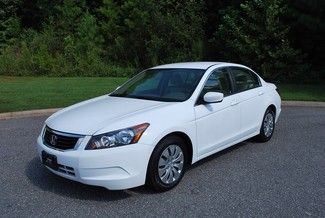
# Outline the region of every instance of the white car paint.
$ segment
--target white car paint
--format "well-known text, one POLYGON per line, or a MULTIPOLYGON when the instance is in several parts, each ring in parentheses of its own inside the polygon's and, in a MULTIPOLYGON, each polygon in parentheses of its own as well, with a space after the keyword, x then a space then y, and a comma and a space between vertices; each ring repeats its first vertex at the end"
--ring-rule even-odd
POLYGON ((73 150, 60 151, 46 146, 43 142, 44 127, 38 139, 37 144, 38 152, 41 158, 42 151, 55 155, 59 164, 74 168, 75 174, 74 176, 49 169, 54 173, 63 177, 83 183, 93 185, 105 187, 109 189, 125 189, 145 184, 147 168, 152 151, 159 141, 167 135, 175 132, 182 133, 189 138, 193 152, 192 163, 237 143, 259 134, 264 113, 268 106, 274 105, 276 109, 276 122, 281 111, 281 100, 273 84, 267 83, 260 77, 261 87, 228 96, 219 103, 204 104, 196 105, 196 101, 209 75, 217 68, 231 66, 236 66, 250 69, 242 65, 216 62, 189 62, 157 66, 151 69, 181 68, 200 69, 206 69, 205 73, 190 98, 183 102, 163 102, 117 97, 112 97, 105 95, 70 106, 54 114, 45 121, 45 125, 56 131, 73 134, 83 135, 73 150), (98 150, 84 150, 92 136, 137 125, 142 123, 150 123, 150 125, 136 144, 98 150))

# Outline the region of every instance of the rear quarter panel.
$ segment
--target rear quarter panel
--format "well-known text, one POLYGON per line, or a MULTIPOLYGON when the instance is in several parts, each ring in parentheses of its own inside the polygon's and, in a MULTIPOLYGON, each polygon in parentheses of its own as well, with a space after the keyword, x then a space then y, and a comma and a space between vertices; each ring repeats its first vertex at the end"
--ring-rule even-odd
POLYGON ((276 90, 276 86, 274 84, 265 82, 263 86, 264 86, 265 94, 265 109, 270 105, 274 105, 276 108, 276 123, 278 120, 279 116, 281 112, 281 100, 280 96, 276 90))

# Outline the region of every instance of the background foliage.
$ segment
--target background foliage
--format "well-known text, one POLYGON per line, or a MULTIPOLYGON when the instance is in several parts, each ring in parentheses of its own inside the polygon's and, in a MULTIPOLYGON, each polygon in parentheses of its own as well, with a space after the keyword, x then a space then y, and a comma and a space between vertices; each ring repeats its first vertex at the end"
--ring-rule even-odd
POLYGON ((266 78, 271 80, 295 82, 315 82, 324 81, 324 32, 325 28, 324 17, 325 2, 321 0, 224 0, 220 1, 208 0, 97 0, 59 0, 55 1, 49 0, 0 0, 0 75, 93 76, 128 76, 138 70, 158 64, 183 61, 216 60, 243 63, 255 69, 266 78))

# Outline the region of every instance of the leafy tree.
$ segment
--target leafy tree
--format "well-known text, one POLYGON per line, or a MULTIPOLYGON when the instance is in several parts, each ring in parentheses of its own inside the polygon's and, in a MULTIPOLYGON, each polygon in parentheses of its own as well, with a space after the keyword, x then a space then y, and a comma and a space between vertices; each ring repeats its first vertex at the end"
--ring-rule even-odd
POLYGON ((300 48, 303 52, 307 54, 305 59, 311 66, 311 73, 307 74, 308 80, 310 80, 312 76, 314 80, 319 80, 323 75, 323 82, 325 79, 325 61, 324 63, 325 55, 325 45, 324 41, 325 35, 325 0, 289 0, 289 8, 286 22, 291 25, 289 36, 292 41, 293 45, 300 48))
POLYGON ((99 9, 100 13, 103 18, 100 23, 105 41, 105 50, 110 58, 116 61, 120 61, 141 67, 154 65, 160 63, 201 59, 202 53, 203 26, 202 9, 203 3, 199 0, 182 1, 172 0, 165 0, 159 1, 149 0, 145 1, 139 0, 130 0, 122 1, 104 0, 103 6, 99 9))
POLYGON ((86 12, 81 19, 79 26, 78 24, 76 35, 74 40, 75 40, 74 54, 77 61, 76 71, 83 75, 91 72, 95 75, 99 75, 103 69, 102 66, 103 64, 101 58, 101 51, 103 39, 99 33, 99 28, 97 24, 94 16, 86 12))
POLYGON ((120 72, 130 72, 133 67, 142 68, 158 64, 170 62, 203 60, 220 60, 238 62, 251 66, 271 79, 304 82, 309 81, 319 81, 325 75, 324 48, 325 29, 324 18, 325 2, 321 0, 217 0, 101 0, 97 1, 89 0, 0 0, 0 74, 13 75, 63 75, 67 76, 80 75, 127 75, 120 72), (127 71, 117 66, 131 66, 127 71), (300 74, 307 66, 311 67, 305 73, 300 74), (308 64, 302 64, 301 59, 308 64))
POLYGON ((300 52, 292 47, 288 39, 288 35, 289 27, 284 24, 281 19, 287 11, 287 7, 282 0, 252 0, 241 4, 239 10, 233 9, 229 9, 223 17, 222 22, 219 26, 214 40, 219 45, 221 54, 227 59, 240 62, 259 70, 266 78, 274 79, 293 78, 299 71, 298 66, 302 59, 300 52))
POLYGON ((210 40, 214 37, 213 36, 216 31, 221 20, 224 14, 226 9, 230 7, 237 8, 239 7, 240 3, 244 2, 244 0, 229 0, 223 1, 209 0, 205 0, 205 5, 204 12, 206 19, 206 21, 204 27, 205 36, 204 45, 204 58, 210 60, 214 61, 216 56, 217 56, 219 48, 216 43, 210 40))
POLYGON ((1 0, 0 3, 0 49, 3 49, 7 44, 12 42, 14 38, 16 38, 18 35, 20 31, 20 20, 18 16, 17 17, 17 12, 20 2, 19 0, 1 0))
POLYGON ((37 30, 41 30, 43 26, 48 20, 48 18, 54 16, 58 11, 57 12, 57 7, 62 4, 63 4, 63 0, 54 0, 56 1, 50 0, 20 0, 21 2, 20 6, 18 10, 18 15, 20 18, 22 27, 25 29, 31 28, 37 30))

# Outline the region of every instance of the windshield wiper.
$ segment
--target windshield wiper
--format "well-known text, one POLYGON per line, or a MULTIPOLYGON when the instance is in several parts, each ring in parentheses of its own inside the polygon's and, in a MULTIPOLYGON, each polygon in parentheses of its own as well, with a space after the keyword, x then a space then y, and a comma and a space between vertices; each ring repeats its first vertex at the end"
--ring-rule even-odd
POLYGON ((155 97, 151 97, 141 96, 134 95, 118 94, 113 94, 115 93, 111 94, 108 96, 117 97, 121 97, 132 98, 141 99, 148 100, 152 100, 156 99, 155 97))
POLYGON ((160 99, 156 97, 142 96, 133 95, 129 95, 125 97, 140 99, 149 100, 158 100, 160 99))
POLYGON ((124 94, 117 94, 111 93, 113 94, 109 94, 109 96, 116 97, 126 97, 126 95, 124 94))
POLYGON ((108 96, 117 97, 121 97, 130 98, 146 100, 158 101, 169 102, 179 102, 182 101, 178 99, 166 98, 157 97, 149 96, 142 96, 134 95, 118 94, 111 94, 108 96))

